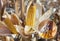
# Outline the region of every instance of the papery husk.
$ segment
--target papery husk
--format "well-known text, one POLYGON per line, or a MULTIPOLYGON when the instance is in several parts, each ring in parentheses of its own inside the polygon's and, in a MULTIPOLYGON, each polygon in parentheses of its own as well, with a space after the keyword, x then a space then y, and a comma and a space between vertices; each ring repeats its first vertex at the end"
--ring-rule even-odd
MULTIPOLYGON (((55 36, 57 31, 57 27, 54 21, 51 22, 53 22, 51 28, 50 26, 51 30, 48 30, 46 34, 46 31, 44 34, 44 32, 39 34, 39 37, 41 37, 45 39, 49 39, 54 37, 55 36)), ((39 24, 38 30, 42 30, 41 29, 46 23, 47 25, 49 21, 52 21, 48 19, 43 21, 39 24)), ((47 29, 46 28, 46 30, 47 30, 47 29)))
POLYGON ((6 24, 2 21, 0 21, 0 35, 1 35, 5 34, 3 35, 7 34, 11 34, 11 31, 7 28, 6 24))

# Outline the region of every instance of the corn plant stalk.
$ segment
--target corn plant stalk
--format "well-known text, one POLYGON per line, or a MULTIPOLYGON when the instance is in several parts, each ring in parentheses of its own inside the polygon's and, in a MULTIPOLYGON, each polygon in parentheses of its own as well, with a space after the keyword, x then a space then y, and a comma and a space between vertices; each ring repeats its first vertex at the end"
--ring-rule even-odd
POLYGON ((15 12, 18 16, 19 13, 18 12, 18 0, 16 0, 15 5, 15 12))
POLYGON ((21 10, 19 10, 20 7, 18 6, 22 5, 18 3, 20 3, 20 0, 16 0, 15 5, 15 10, 16 16, 17 14, 19 18, 21 14, 21 10))
POLYGON ((2 20, 2 15, 4 14, 4 10, 7 4, 6 0, 0 0, 0 20, 2 20))
MULTIPOLYGON (((1 20, 1 13, 0 15, 0 22, 1 20)), ((1 12, 1 11, 0 10, 0 12, 1 12)))
POLYGON ((24 8, 25 10, 24 0, 20 0, 20 2, 21 12, 20 17, 23 21, 24 17, 24 11, 25 13, 24 8))
POLYGON ((0 0, 0 22, 1 20, 2 14, 1 13, 2 3, 3 3, 2 0, 0 0))

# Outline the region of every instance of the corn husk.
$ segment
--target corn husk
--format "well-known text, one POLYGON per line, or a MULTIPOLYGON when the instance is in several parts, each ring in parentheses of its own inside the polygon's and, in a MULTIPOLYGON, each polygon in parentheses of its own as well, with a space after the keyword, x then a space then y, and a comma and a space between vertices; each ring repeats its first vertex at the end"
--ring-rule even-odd
POLYGON ((5 24, 9 27, 7 27, 13 34, 17 34, 16 28, 15 28, 13 24, 10 20, 11 19, 7 18, 4 20, 5 24))

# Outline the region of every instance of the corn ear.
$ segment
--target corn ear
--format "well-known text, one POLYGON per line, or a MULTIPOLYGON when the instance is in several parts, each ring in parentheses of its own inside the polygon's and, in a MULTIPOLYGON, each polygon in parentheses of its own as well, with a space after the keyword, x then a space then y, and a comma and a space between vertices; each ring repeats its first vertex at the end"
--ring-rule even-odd
POLYGON ((36 9, 36 5, 31 5, 28 11, 26 19, 26 25, 29 26, 34 26, 35 21, 36 9))
POLYGON ((13 24, 10 20, 11 19, 7 18, 4 20, 5 24, 9 27, 7 27, 13 34, 17 34, 17 32, 13 24))

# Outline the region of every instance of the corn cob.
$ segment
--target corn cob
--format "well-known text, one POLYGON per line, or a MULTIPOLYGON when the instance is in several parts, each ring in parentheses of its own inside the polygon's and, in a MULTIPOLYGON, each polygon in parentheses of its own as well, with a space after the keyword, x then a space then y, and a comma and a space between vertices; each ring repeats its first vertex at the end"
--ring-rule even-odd
POLYGON ((36 5, 31 5, 29 8, 28 13, 27 11, 26 23, 25 30, 25 34, 28 35, 34 32, 33 29, 33 28, 35 21, 36 9, 36 5))
POLYGON ((26 19, 26 25, 29 26, 34 26, 35 20, 36 10, 36 6, 35 5, 31 5, 28 11, 26 19))
POLYGON ((17 34, 17 32, 13 24, 10 20, 11 19, 7 18, 4 20, 5 24, 9 27, 7 27, 13 34, 17 34))

